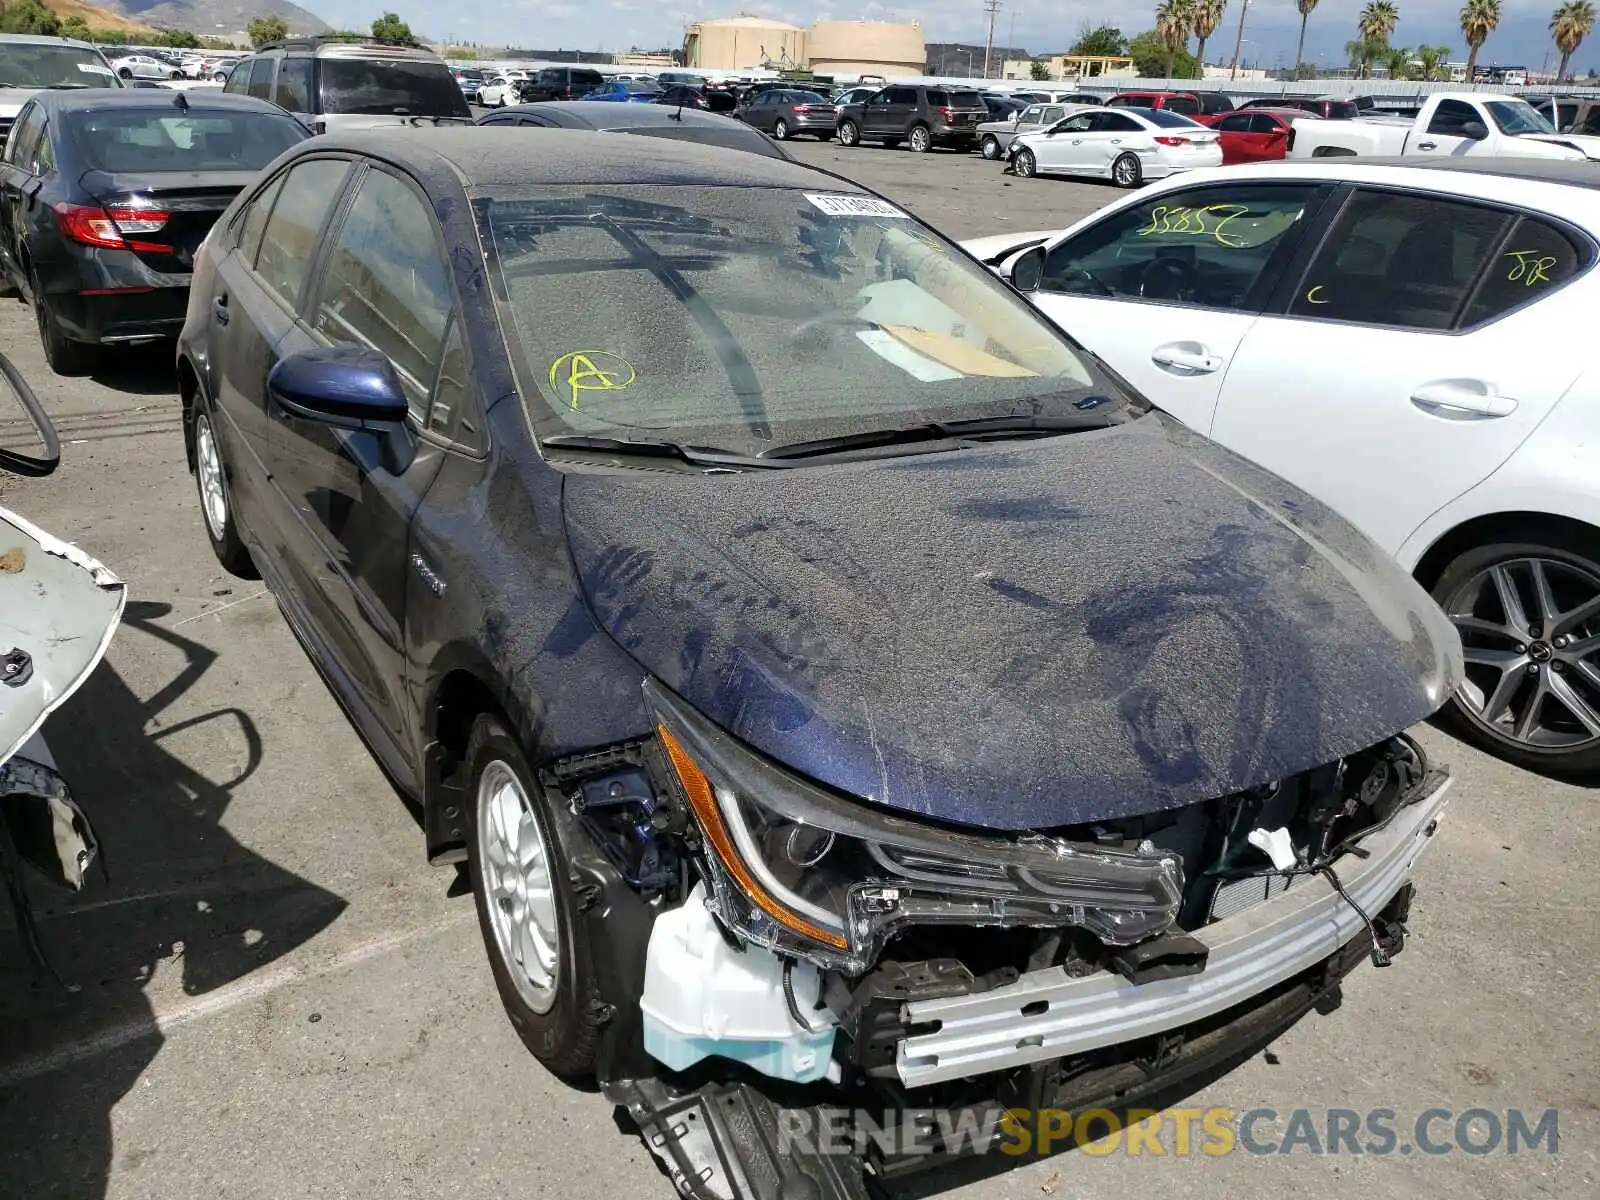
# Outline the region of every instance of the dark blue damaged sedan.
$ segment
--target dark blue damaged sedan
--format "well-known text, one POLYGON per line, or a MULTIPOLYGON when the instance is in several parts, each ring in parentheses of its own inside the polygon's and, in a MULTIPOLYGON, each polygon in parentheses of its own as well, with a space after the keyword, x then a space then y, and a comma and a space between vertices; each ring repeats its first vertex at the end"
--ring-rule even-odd
POLYGON ((1170 421, 940 233, 852 182, 781 159, 664 139, 474 127, 325 135, 281 156, 218 222, 199 255, 178 358, 188 453, 210 546, 229 571, 260 575, 374 754, 422 809, 428 858, 465 864, 504 1007, 534 1055, 560 1075, 595 1075, 690 1194, 747 1197, 864 1195, 862 1174, 919 1165, 814 1153, 800 1140, 751 1135, 848 1094, 888 1119, 908 1107, 1124 1105, 1255 1047, 1333 996, 1363 958, 1385 967, 1403 947, 1413 869, 1437 832, 1450 780, 1403 731, 1438 709, 1462 675, 1456 634, 1423 592, 1340 518, 1294 488, 1170 421))

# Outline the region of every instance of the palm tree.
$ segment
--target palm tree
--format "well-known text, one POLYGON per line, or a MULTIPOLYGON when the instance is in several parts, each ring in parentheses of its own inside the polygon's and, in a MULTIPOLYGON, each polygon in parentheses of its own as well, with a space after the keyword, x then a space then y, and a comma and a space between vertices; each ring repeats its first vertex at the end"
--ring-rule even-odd
POLYGON ((1197 60, 1194 78, 1204 78, 1204 55, 1207 41, 1220 23, 1224 14, 1227 0, 1193 0, 1190 9, 1191 28, 1198 41, 1197 60))
POLYGON ((1553 13, 1549 29, 1561 53, 1558 80, 1567 78, 1569 62, 1585 36, 1592 32, 1596 17, 1594 5, 1587 0, 1569 0, 1553 13))
POLYGON ((1371 43, 1387 45, 1389 39, 1396 27, 1399 17, 1397 5, 1390 0, 1370 0, 1358 16, 1358 28, 1363 40, 1371 43))
POLYGON ((1380 58, 1388 54, 1389 49, 1385 43, 1364 39, 1357 39, 1346 43, 1344 48, 1352 67, 1357 68, 1358 78, 1370 78, 1373 64, 1380 58))
POLYGON ((1475 82, 1475 71, 1478 52, 1489 35, 1497 26, 1501 15, 1500 0, 1467 0, 1459 14, 1461 30, 1469 46, 1469 55, 1466 72, 1468 84, 1475 82))
POLYGON ((1309 17, 1317 4, 1319 0, 1297 0, 1299 10, 1302 20, 1295 60, 1297 74, 1303 59, 1303 51, 1307 24, 1309 17))
POLYGON ((1445 67, 1450 53, 1450 48, 1446 46, 1425 46, 1418 46, 1416 57, 1420 65, 1420 78, 1425 81, 1437 81, 1446 75, 1445 67))
POLYGON ((1156 10, 1155 31, 1157 37, 1167 52, 1167 77, 1172 77, 1174 56, 1186 46, 1191 24, 1191 0, 1163 0, 1156 10))
POLYGON ((1389 78, 1393 80, 1404 80, 1410 78, 1411 64, 1413 57, 1412 51, 1407 48, 1389 48, 1387 54, 1389 78))

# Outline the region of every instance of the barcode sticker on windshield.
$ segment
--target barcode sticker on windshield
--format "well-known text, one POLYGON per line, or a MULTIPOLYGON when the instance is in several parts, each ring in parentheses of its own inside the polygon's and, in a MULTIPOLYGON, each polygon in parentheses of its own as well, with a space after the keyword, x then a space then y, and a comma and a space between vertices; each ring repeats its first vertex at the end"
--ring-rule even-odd
POLYGON ((843 194, 816 194, 808 193, 804 196, 813 206, 829 216, 855 216, 909 219, 909 214, 878 198, 866 196, 843 194))

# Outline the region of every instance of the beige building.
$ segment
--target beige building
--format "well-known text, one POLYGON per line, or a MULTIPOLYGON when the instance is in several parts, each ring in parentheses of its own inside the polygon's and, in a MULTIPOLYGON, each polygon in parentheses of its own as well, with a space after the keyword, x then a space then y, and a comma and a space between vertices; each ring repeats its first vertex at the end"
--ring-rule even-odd
POLYGON ((738 16, 697 22, 690 27, 684 42, 684 66, 725 70, 748 70, 765 67, 782 68, 803 67, 807 61, 807 32, 798 27, 757 17, 738 16))
POLYGON ((818 74, 835 76, 878 75, 889 77, 922 75, 926 68, 926 50, 921 24, 914 22, 907 24, 876 21, 819 21, 814 24, 808 38, 809 68, 818 74))
MULTIPOLYGON (((1073 82, 1101 77, 1120 78, 1136 77, 1132 59, 1127 57, 1063 55, 1038 60, 1046 67, 1050 81, 1073 82)), ((1028 80, 1032 78, 1033 60, 1006 60, 1003 69, 1003 78, 1010 80, 1028 80)))

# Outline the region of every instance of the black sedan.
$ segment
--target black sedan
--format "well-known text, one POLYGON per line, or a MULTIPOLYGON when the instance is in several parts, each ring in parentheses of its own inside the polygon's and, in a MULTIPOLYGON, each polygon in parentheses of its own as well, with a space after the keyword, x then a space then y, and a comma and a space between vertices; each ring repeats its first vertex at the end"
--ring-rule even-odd
POLYGON ((21 108, 0 166, 0 266, 9 282, 31 299, 48 363, 59 374, 82 374, 95 369, 102 347, 173 338, 182 326, 195 252, 220 213, 267 163, 311 133, 283 109, 261 100, 214 92, 129 89, 41 92, 21 108))
POLYGON ((625 133, 726 147, 786 159, 791 156, 771 138, 728 117, 697 109, 638 104, 605 104, 580 101, 548 101, 508 107, 480 116, 475 123, 481 126, 512 126, 625 133))
MULTIPOLYGON (((185 425, 211 549, 230 572, 258 572, 388 774, 419 804, 430 858, 467 864, 493 976, 512 1021, 533 1054, 559 1075, 594 1075, 698 1197, 709 1174, 778 1181, 799 1173, 790 1141, 738 1132, 778 1127, 761 1076, 792 1103, 968 1104, 1043 1096, 1085 1108, 1172 1084, 1274 1036, 1367 956, 1386 963, 1402 946, 1411 868, 1434 834, 1448 781, 1401 731, 1436 710, 1461 679, 1460 646, 1447 619, 1396 565, 1315 500, 1151 409, 975 259, 899 207, 832 173, 725 148, 572 131, 471 128, 332 133, 291 151, 234 204, 200 254, 178 362, 185 425)), ((830 1200, 866 1194, 842 1155, 792 1193, 830 1200)))
POLYGON ((732 113, 737 107, 737 100, 726 90, 708 89, 685 84, 674 84, 666 87, 652 102, 661 105, 701 109, 719 113, 732 113))

